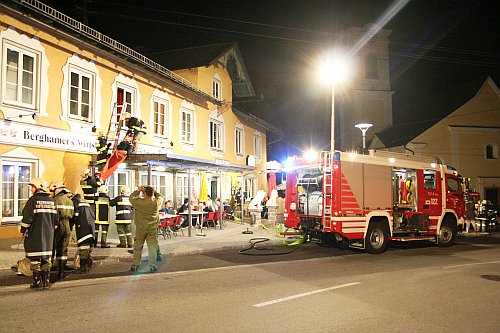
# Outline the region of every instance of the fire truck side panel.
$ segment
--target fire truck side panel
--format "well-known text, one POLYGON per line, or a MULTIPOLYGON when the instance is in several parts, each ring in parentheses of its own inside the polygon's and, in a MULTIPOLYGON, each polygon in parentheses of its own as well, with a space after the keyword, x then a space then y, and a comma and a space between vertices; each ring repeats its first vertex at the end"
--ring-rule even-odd
POLYGON ((436 170, 418 170, 417 175, 417 193, 419 194, 417 198, 417 210, 429 216, 430 222, 429 230, 431 234, 436 234, 438 223, 442 215, 442 188, 440 178, 441 180, 441 173, 436 170))
POLYGON ((363 164, 364 168, 364 173, 363 177, 364 181, 364 201, 362 204, 366 210, 392 210, 392 191, 391 187, 392 167, 367 164, 363 164))
POLYGON ((300 224, 300 219, 297 213, 298 198, 297 179, 297 174, 294 172, 290 172, 287 176, 286 184, 285 203, 285 226, 289 228, 298 228, 299 222, 300 224))

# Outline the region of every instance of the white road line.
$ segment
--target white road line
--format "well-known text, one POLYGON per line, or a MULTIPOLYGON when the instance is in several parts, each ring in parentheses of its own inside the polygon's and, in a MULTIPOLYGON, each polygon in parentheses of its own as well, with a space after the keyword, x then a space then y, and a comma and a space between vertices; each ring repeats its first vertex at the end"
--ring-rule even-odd
POLYGON ((441 268, 446 269, 462 267, 473 266, 477 265, 492 264, 500 263, 500 261, 492 261, 490 262, 482 262, 476 263, 464 264, 458 265, 444 266, 441 268))
POLYGON ((342 288, 360 284, 360 282, 352 282, 354 283, 349 283, 331 287, 312 291, 304 293, 289 296, 257 304, 254 304, 253 307, 261 307, 278 303, 290 300, 307 296, 323 292, 342 288))

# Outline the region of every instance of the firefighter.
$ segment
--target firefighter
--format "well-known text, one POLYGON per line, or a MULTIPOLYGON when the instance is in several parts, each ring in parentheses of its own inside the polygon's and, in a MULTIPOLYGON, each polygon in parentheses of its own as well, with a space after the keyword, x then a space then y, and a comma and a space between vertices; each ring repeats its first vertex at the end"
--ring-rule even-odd
POLYGON ((30 268, 33 273, 33 282, 30 287, 36 290, 42 290, 49 287, 49 278, 54 237, 54 233, 55 227, 58 222, 56 200, 49 197, 48 184, 44 179, 38 178, 33 178, 29 185, 32 196, 28 200, 25 205, 22 212, 23 217, 21 223, 21 232, 24 238, 24 246, 27 258, 31 260, 30 268))
POLYGON ((95 202, 98 196, 98 190, 102 183, 100 179, 97 174, 92 177, 91 171, 88 167, 82 176, 81 187, 84 194, 84 199, 90 204, 91 208, 95 211, 95 202))
POLYGON ((58 223, 56 227, 54 238, 54 242, 56 262, 52 262, 52 265, 55 269, 55 265, 57 261, 57 280, 63 279, 67 260, 68 248, 71 232, 69 220, 74 216, 74 208, 73 203, 67 195, 69 193, 62 181, 55 181, 50 184, 49 188, 56 202, 58 214, 58 223))
POLYGON ((132 236, 131 232, 132 212, 132 207, 129 200, 130 192, 129 188, 124 185, 120 187, 120 195, 119 195, 110 201, 110 206, 116 206, 116 215, 115 222, 120 242, 116 247, 123 248, 132 248, 132 236))
POLYGON ((110 208, 109 210, 110 199, 108 195, 108 188, 106 185, 102 185, 99 189, 99 193, 97 199, 95 203, 95 207, 96 211, 95 216, 96 217, 95 224, 96 224, 95 229, 94 246, 97 247, 99 228, 101 229, 101 248, 108 248, 111 246, 107 245, 107 235, 109 227, 110 221, 110 208))
POLYGON ((107 140, 106 136, 101 132, 98 137, 96 143, 97 155, 96 164, 100 171, 102 168, 111 154, 108 153, 111 143, 108 143, 107 140))
POLYGON ((71 197, 74 207, 74 216, 71 222, 75 226, 78 250, 77 254, 80 259, 80 267, 78 273, 86 274, 92 265, 91 251, 94 242, 95 222, 95 212, 91 209, 90 204, 81 198, 80 194, 76 194, 71 197))
POLYGON ((149 253, 149 269, 151 273, 157 272, 156 257, 159 246, 157 238, 157 227, 159 219, 159 210, 163 201, 163 196, 157 192, 150 186, 140 186, 137 190, 132 193, 129 200, 134 208, 134 222, 136 226, 134 247, 133 256, 133 262, 131 268, 131 272, 137 272, 140 263, 143 246, 145 241, 147 242, 149 253))

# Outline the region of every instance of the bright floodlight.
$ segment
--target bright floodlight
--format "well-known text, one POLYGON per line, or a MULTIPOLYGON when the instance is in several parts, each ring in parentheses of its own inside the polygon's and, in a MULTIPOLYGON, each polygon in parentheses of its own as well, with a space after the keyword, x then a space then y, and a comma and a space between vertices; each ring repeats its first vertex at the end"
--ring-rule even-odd
POLYGON ((318 157, 318 153, 316 151, 312 150, 309 150, 305 152, 304 155, 305 160, 312 162, 316 161, 318 157))
POLYGON ((349 74, 350 70, 348 63, 345 58, 341 56, 337 56, 332 55, 322 59, 319 66, 320 74, 321 79, 326 82, 333 84, 345 81, 349 74))

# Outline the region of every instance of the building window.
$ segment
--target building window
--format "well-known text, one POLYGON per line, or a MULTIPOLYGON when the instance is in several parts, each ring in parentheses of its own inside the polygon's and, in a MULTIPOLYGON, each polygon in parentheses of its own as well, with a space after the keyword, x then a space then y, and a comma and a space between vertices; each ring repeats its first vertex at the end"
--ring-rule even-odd
POLYGON ((4 102, 27 108, 34 109, 37 107, 36 103, 39 60, 39 55, 33 51, 5 43, 4 42, 3 54, 4 52, 3 66, 2 64, 3 72, 2 89, 4 98, 4 102))
POLYGON ((262 139, 260 133, 256 133, 254 136, 254 154, 257 159, 263 158, 262 157, 262 139))
MULTIPOLYGON (((170 192, 168 191, 167 190, 167 174, 163 172, 162 173, 156 172, 152 172, 151 176, 152 178, 152 182, 150 185, 159 193, 161 193, 165 201, 166 193, 170 192)), ((144 184, 148 184, 149 182, 147 173, 143 173, 141 172, 140 176, 141 182, 139 183, 144 184)))
POLYGON ((368 79, 377 79, 379 78, 378 73, 378 61, 375 55, 371 54, 370 54, 365 57, 365 78, 368 79))
POLYGON ((168 137, 168 130, 169 126, 168 121, 169 118, 168 111, 169 110, 168 101, 163 100, 159 99, 155 99, 153 103, 154 107, 153 111, 154 117, 153 124, 154 122, 154 134, 159 137, 166 138, 168 137))
POLYGON ((237 127, 235 130, 235 149, 236 155, 241 156, 243 156, 243 140, 244 136, 243 129, 237 127))
POLYGON ((131 173, 128 171, 122 170, 118 170, 113 173, 109 179, 109 183, 108 184, 109 192, 108 194, 112 199, 120 194, 120 186, 124 185, 128 187, 131 193, 132 191, 132 181, 131 183, 132 178, 131 173))
POLYGON ((117 99, 116 103, 117 113, 117 122, 121 120, 124 113, 127 113, 133 116, 135 115, 134 111, 134 106, 135 90, 131 88, 121 87, 117 87, 117 99))
POLYGON ((93 89, 94 75, 71 67, 70 74, 69 114, 71 118, 80 120, 91 121, 92 119, 93 89))
POLYGON ((193 121, 194 113, 193 111, 188 109, 182 108, 181 115, 181 142, 189 144, 193 144, 193 125, 194 127, 193 121))
MULTIPOLYGON (((177 205, 180 207, 183 203, 185 198, 190 198, 190 196, 188 190, 188 175, 186 174, 177 174, 176 181, 176 194, 175 192, 177 205)), ((195 188, 195 177, 191 175, 191 188, 195 188)), ((192 200, 193 198, 189 199, 192 200)))
POLYGON ((255 178, 246 178, 244 181, 244 195, 245 199, 249 199, 255 197, 257 191, 256 190, 257 186, 256 188, 257 183, 255 178))
POLYGON ((29 163, 10 162, 2 162, 2 183, 1 190, 2 212, 2 225, 6 222, 18 222, 22 217, 22 211, 30 195, 29 189, 28 185, 33 175, 33 165, 29 163))
POLYGON ((215 99, 220 100, 222 99, 222 94, 221 90, 222 86, 220 78, 217 75, 213 77, 212 82, 212 95, 215 99))
POLYGON ((211 119, 210 120, 210 147, 211 149, 220 150, 220 152, 223 148, 222 140, 223 136, 223 125, 221 122, 211 119))
POLYGON ((486 148, 486 159, 497 159, 498 157, 497 146, 489 145, 487 145, 486 148))

